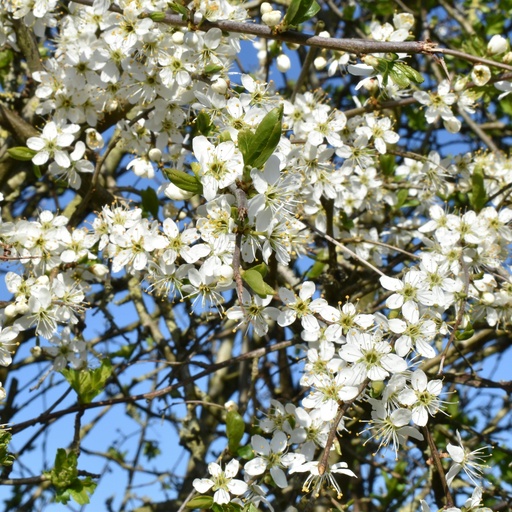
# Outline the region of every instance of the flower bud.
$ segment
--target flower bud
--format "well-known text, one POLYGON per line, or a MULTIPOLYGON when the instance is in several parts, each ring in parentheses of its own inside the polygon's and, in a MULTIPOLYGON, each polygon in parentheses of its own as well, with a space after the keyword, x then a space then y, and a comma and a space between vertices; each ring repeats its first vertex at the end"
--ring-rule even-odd
POLYGON ((10 303, 12 304, 9 304, 5 307, 4 312, 5 317, 10 318, 11 318, 17 315, 17 313, 18 315, 16 306, 14 303, 10 303))
POLYGON ((453 90, 456 92, 460 92, 464 90, 468 82, 469 78, 470 77, 465 76, 463 77, 458 77, 454 83, 453 86, 453 90))
POLYGON ((94 264, 90 267, 90 271, 94 274, 94 276, 100 279, 103 279, 109 272, 109 271, 108 267, 102 264, 94 264))
POLYGON ((33 346, 30 350, 31 353, 34 358, 38 358, 41 357, 42 353, 42 350, 40 346, 33 346))
POLYGON ((219 94, 223 95, 227 93, 228 85, 225 79, 219 77, 213 82, 211 86, 212 90, 213 90, 219 94))
POLYGON ((180 31, 177 31, 172 34, 172 39, 174 43, 179 45, 183 44, 184 38, 184 33, 180 31))
POLYGON ((264 24, 270 27, 272 27, 276 26, 280 23, 282 14, 280 11, 274 10, 273 11, 266 13, 262 15, 262 20, 264 24))
POLYGON ((291 65, 291 64, 290 60, 288 56, 284 54, 280 54, 276 59, 277 67, 280 72, 286 72, 290 69, 291 65))
POLYGON ((362 57, 361 61, 367 65, 371 66, 376 69, 377 68, 379 64, 379 60, 375 57, 372 55, 367 55, 362 57))
POLYGON ((506 52, 508 49, 508 41, 503 36, 496 34, 491 39, 488 43, 487 48, 488 53, 492 55, 497 55, 506 52))
POLYGON ((262 15, 273 11, 273 8, 271 4, 267 2, 263 2, 260 7, 260 12, 262 15))
POLYGON ((156 148, 151 148, 148 152, 148 156, 151 161, 156 162, 160 162, 162 158, 162 153, 160 149, 156 148))
POLYGON ((481 298, 481 302, 487 305, 490 305, 494 303, 495 302, 495 298, 494 294, 489 292, 484 292, 486 293, 483 293, 481 298))
POLYGON ((398 29, 402 29, 409 30, 413 27, 415 22, 414 17, 411 13, 402 13, 394 14, 393 21, 394 26, 398 29))
POLYGON ((238 410, 238 406, 237 403, 232 400, 230 400, 224 404, 225 409, 228 411, 236 411, 238 410))
POLYGON ((194 193, 181 189, 172 183, 170 183, 165 187, 164 193, 169 199, 176 200, 185 200, 191 198, 194 194, 194 193))
POLYGON ((326 67, 327 63, 327 60, 322 56, 320 56, 314 59, 314 66, 316 70, 320 70, 326 67))

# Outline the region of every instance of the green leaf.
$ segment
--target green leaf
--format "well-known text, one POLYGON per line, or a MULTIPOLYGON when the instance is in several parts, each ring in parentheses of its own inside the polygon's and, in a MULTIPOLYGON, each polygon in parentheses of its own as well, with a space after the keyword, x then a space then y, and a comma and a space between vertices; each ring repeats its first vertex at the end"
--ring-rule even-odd
POLYGON ((12 434, 3 429, 0 429, 0 466, 11 466, 15 459, 14 455, 8 451, 8 446, 12 438, 12 434))
POLYGON ((395 205, 396 210, 400 209, 405 203, 408 197, 409 191, 408 189, 402 188, 397 193, 397 202, 396 207, 395 205))
POLYGON ((173 11, 177 13, 182 15, 183 20, 187 20, 189 17, 190 12, 189 11, 186 7, 176 2, 172 2, 167 5, 173 10, 173 11))
POLYGON ((218 72, 224 69, 223 66, 212 64, 208 65, 204 68, 204 73, 207 74, 213 74, 218 72))
POLYGON ((263 298, 274 294, 274 290, 269 284, 265 283, 262 276, 257 270, 249 269, 242 272, 242 278, 250 287, 256 294, 263 298))
POLYGON ((473 327, 471 323, 468 323, 464 330, 460 330, 455 333, 455 338, 460 341, 466 340, 470 338, 474 335, 474 331, 473 327))
POLYGON ((238 457, 239 457, 245 460, 250 460, 254 458, 254 452, 250 444, 242 447, 238 448, 237 453, 238 457))
POLYGON ((124 345, 118 350, 112 353, 111 352, 111 357, 120 357, 129 360, 134 351, 137 345, 133 344, 128 344, 130 345, 124 345))
POLYGON ((286 26, 296 26, 308 20, 317 14, 320 9, 320 5, 314 0, 292 0, 284 18, 283 23, 286 26))
POLYGON ((103 391, 105 384, 112 372, 112 365, 109 359, 102 359, 100 367, 93 370, 89 369, 85 369, 77 370, 70 368, 60 371, 77 394, 79 399, 80 403, 85 404, 90 403, 92 399, 103 391))
POLYGON ((7 152, 11 158, 21 161, 30 161, 38 153, 36 151, 24 146, 13 147, 8 149, 7 152))
POLYGON ((7 49, 8 50, 4 50, 0 51, 0 69, 6 68, 12 62, 13 58, 13 53, 11 50, 7 49))
POLYGON ((71 498, 81 505, 89 503, 89 495, 92 495, 96 487, 96 483, 89 477, 82 479, 78 478, 77 461, 77 454, 73 451, 67 453, 65 449, 59 448, 57 451, 53 469, 49 472, 44 473, 49 477, 56 493, 55 501, 66 504, 71 498))
POLYGON ((395 169, 395 156, 390 154, 385 154, 383 155, 379 155, 379 161, 381 170, 385 176, 393 176, 395 169))
POLYGON ((488 200, 488 197, 484 185, 484 175, 482 167, 478 166, 474 169, 471 179, 472 181, 472 190, 470 194, 470 203, 474 210, 478 212, 484 207, 488 200))
POLYGON ((82 479, 76 479, 73 483, 69 488, 69 492, 74 501, 80 505, 84 505, 90 503, 89 495, 92 495, 97 485, 90 477, 86 477, 82 479))
POLYGON ((293 25, 292 20, 297 16, 299 11, 301 7, 302 0, 292 0, 288 8, 283 21, 284 25, 293 25))
POLYGON ((191 192, 195 194, 200 194, 204 191, 202 185, 198 178, 183 171, 176 169, 165 169, 165 172, 170 181, 179 188, 186 191, 191 192))
POLYGON ((213 125, 210 117, 205 111, 201 111, 197 116, 195 122, 197 130, 204 136, 208 136, 212 129, 213 125))
POLYGON ((187 501, 186 507, 192 509, 196 508, 203 509, 208 509, 212 507, 213 503, 213 497, 209 496, 197 496, 193 498, 188 502, 187 501))
POLYGON ((155 190, 151 187, 147 187, 145 191, 141 191, 142 205, 144 211, 151 213, 154 218, 158 218, 159 202, 158 197, 155 190))
POLYGON ((155 11, 150 13, 149 12, 149 17, 152 21, 156 22, 160 22, 164 20, 165 20, 166 14, 163 12, 159 11, 155 11))
POLYGON ((239 446, 245 430, 245 423, 241 415, 236 411, 232 410, 228 412, 226 420, 226 432, 228 440, 228 447, 230 452, 235 455, 239 446))
POLYGON ((151 460, 161 454, 161 451, 157 442, 150 440, 146 440, 144 444, 143 453, 145 457, 149 460, 151 460))
POLYGON ((261 168, 265 164, 276 148, 280 140, 282 129, 283 105, 268 112, 258 126, 254 134, 249 131, 241 131, 238 138, 239 142, 239 148, 243 156, 245 165, 252 167, 261 168), (242 135, 242 140, 239 139, 242 135))
POLYGON ((309 279, 315 279, 322 275, 323 271, 327 264, 328 254, 328 250, 322 249, 316 257, 315 262, 309 270, 305 276, 309 279))
POLYGON ((403 88, 410 86, 411 82, 418 84, 422 83, 424 80, 422 75, 411 67, 402 62, 394 61, 393 60, 389 73, 394 82, 398 85, 403 88))
POLYGON ((264 263, 262 263, 251 267, 251 270, 255 270, 261 274, 264 279, 267 276, 268 272, 268 266, 264 263))
POLYGON ((259 508, 256 507, 253 503, 249 503, 243 510, 245 512, 261 512, 259 508))
POLYGON ((252 138, 254 135, 251 130, 247 129, 239 130, 238 137, 238 147, 243 157, 244 163, 248 166, 249 150, 252 138))

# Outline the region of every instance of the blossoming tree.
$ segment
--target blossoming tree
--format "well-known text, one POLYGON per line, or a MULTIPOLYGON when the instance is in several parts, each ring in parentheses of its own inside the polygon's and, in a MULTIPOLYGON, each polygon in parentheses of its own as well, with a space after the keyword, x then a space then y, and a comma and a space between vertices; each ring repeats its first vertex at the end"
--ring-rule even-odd
POLYGON ((509 42, 511 2, 461 2, 298 0, 275 2, 215 0, 9 0, 0 6, 0 155, 2 300, 0 304, 0 461, 3 510, 50 509, 244 512, 343 511, 467 511, 510 510, 510 442, 512 381, 507 379, 512 311, 512 278, 510 266, 512 161, 509 117, 512 113, 512 55, 509 42))

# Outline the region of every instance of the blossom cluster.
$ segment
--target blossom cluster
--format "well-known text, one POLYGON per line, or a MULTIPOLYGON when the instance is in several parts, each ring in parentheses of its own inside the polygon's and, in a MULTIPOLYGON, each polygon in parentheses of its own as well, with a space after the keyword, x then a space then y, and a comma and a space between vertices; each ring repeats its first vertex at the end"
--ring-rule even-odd
MULTIPOLYGON (((155 22, 150 14, 166 10, 167 1, 121 2, 119 12, 108 11, 110 2, 96 2, 89 8, 72 3, 61 24, 56 51, 33 76, 37 84, 35 112, 46 120, 40 134, 25 141, 35 165, 47 168, 49 177, 79 191, 86 178, 96 181, 104 143, 102 131, 108 116, 123 112, 111 140, 133 157, 124 169, 139 178, 159 181, 154 191, 164 205, 163 218, 125 200, 103 206, 86 224, 71 228, 68 217, 44 209, 34 217, 0 224, 1 255, 20 264, 4 276, 11 299, 0 316, 0 365, 10 365, 20 332, 31 330, 52 344, 42 349, 58 372, 68 365, 81 369, 89 364, 87 343, 78 327, 93 304, 86 303, 92 286, 103 286, 107 275, 136 277, 150 294, 185 301, 193 312, 218 315, 219 323, 263 338, 276 326, 301 338, 304 362, 300 383, 306 393, 300 405, 273 400, 249 443, 255 456, 243 465, 244 481, 235 478, 243 464, 234 458, 225 466, 209 463, 209 477, 194 480, 194 489, 202 495, 213 491, 215 503, 265 504, 266 487, 286 488, 290 476, 305 473, 303 490, 319 494, 324 484, 342 494, 336 474, 356 477, 346 461, 322 466, 322 452, 330 456, 329 432, 346 435, 344 412, 356 402, 372 409, 367 428, 359 431, 379 449, 392 445, 394 452, 423 439, 422 429, 443 409, 443 381, 420 368, 422 363, 438 356, 452 336, 478 322, 489 327, 510 326, 512 315, 512 278, 507 264, 512 238, 512 209, 507 206, 506 186, 512 179, 510 158, 500 154, 469 154, 451 159, 433 151, 426 156, 409 154, 384 170, 384 158, 400 155, 401 134, 398 120, 367 110, 351 117, 331 105, 323 93, 307 91, 285 99, 270 85, 245 73, 229 74, 240 49, 240 37, 214 28, 202 31, 200 20, 245 20, 247 11, 224 0, 194 2, 195 31, 155 22), (283 282, 262 292, 242 278, 257 266, 274 264, 282 273, 310 251, 316 236, 347 241, 333 245, 329 260, 351 271, 364 264, 376 271, 375 307, 367 309, 350 300, 327 301, 323 286, 308 279, 296 284, 283 282), (254 140, 269 115, 281 111, 279 137, 264 161, 250 160, 247 140, 254 140), (464 212, 441 201, 457 190, 473 194, 464 212), (407 265, 392 263, 397 253, 408 255, 407 265), (370 393, 370 387, 383 383, 382 393, 370 393), (188 190, 175 176, 194 182, 188 190)), ((361 65, 352 55, 324 52, 315 65, 332 76, 346 65, 350 74, 365 77, 356 88, 358 106, 365 104, 367 91, 380 87, 388 98, 409 97, 423 106, 427 124, 442 122, 448 132, 458 132, 462 125, 454 109, 474 114, 475 98, 462 86, 456 91, 446 79, 432 93, 384 74, 379 66, 385 54, 372 55, 361 65)), ((44 37, 45 27, 55 26, 55 3, 17 0, 6 11, 44 37)), ((369 32, 378 41, 406 41, 415 21, 411 15, 398 12, 391 23, 372 22, 369 32)), ((462 448, 449 444, 447 450, 455 463, 447 477, 449 485, 462 468, 476 485, 480 466, 462 448)), ((479 486, 470 500, 471 508, 480 504, 479 486)), ((16 46, 14 31, 5 40, 16 46)), ((499 40, 490 49, 498 54, 499 40)))

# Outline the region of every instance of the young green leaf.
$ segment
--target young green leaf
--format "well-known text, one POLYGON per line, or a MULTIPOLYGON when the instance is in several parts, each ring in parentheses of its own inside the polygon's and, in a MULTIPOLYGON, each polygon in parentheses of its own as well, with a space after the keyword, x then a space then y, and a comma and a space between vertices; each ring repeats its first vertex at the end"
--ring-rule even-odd
POLYGON ((158 196, 153 188, 147 186, 146 190, 141 191, 142 206, 144 211, 149 212, 155 219, 158 218, 159 204, 158 196))
POLYGON ((264 279, 268 273, 268 267, 265 263, 261 263, 252 267, 251 266, 251 270, 255 270, 261 274, 264 279))
POLYGON ((280 140, 282 129, 283 106, 280 106, 267 113, 258 126, 254 134, 247 130, 239 133, 238 140, 240 150, 244 159, 244 164, 251 167, 261 168, 272 154, 276 148, 280 140))
POLYGON ((51 471, 44 473, 50 480, 56 493, 55 501, 65 504, 71 499, 82 505, 89 503, 89 495, 92 495, 96 487, 96 483, 92 481, 91 477, 87 477, 82 479, 78 478, 77 459, 77 454, 73 451, 67 453, 65 449, 59 448, 56 455, 54 466, 51 471))
POLYGON ((190 14, 189 10, 183 5, 177 2, 172 2, 168 4, 171 9, 175 12, 182 15, 182 20, 187 20, 190 14))
POLYGON ((0 466, 11 466, 15 459, 14 455, 8 451, 8 446, 12 438, 12 434, 3 429, 0 429, 0 466))
POLYGON ((314 0, 292 0, 292 1, 287 11, 283 21, 284 26, 296 26, 310 19, 318 13, 320 9, 320 5, 314 0))
POLYGON ((186 507, 192 509, 208 509, 212 507, 213 503, 213 497, 200 495, 195 497, 189 501, 187 502, 186 507))
POLYGON ((179 188, 186 191, 191 192, 195 194, 201 194, 203 191, 202 184, 198 178, 178 169, 165 169, 165 172, 170 181, 179 188))
POLYGON ((242 272, 242 278, 250 287, 253 291, 261 297, 264 298, 268 295, 274 295, 274 289, 266 283, 265 283, 261 274, 256 270, 250 269, 242 272))
POLYGON ((8 155, 12 158, 16 160, 23 161, 30 161, 34 157, 37 152, 27 147, 21 146, 18 146, 7 149, 8 155))
POLYGON ((241 440, 244 434, 245 428, 245 423, 241 415, 236 411, 232 410, 228 412, 226 419, 226 432, 228 440, 228 447, 230 452, 235 456, 241 440))
POLYGON ((198 113, 195 123, 197 129, 203 136, 208 136, 213 126, 210 116, 204 111, 198 113))
POLYGON ((103 391, 105 384, 112 372, 112 366, 109 359, 102 359, 100 367, 93 370, 89 369, 83 369, 77 370, 70 368, 65 369, 61 371, 63 375, 77 394, 79 399, 80 403, 85 404, 90 403, 92 399, 103 391))
POLYGON ((470 203, 474 210, 478 212, 484 207, 488 200, 488 197, 485 189, 484 182, 484 175, 482 167, 476 166, 471 177, 472 185, 470 196, 470 203))

